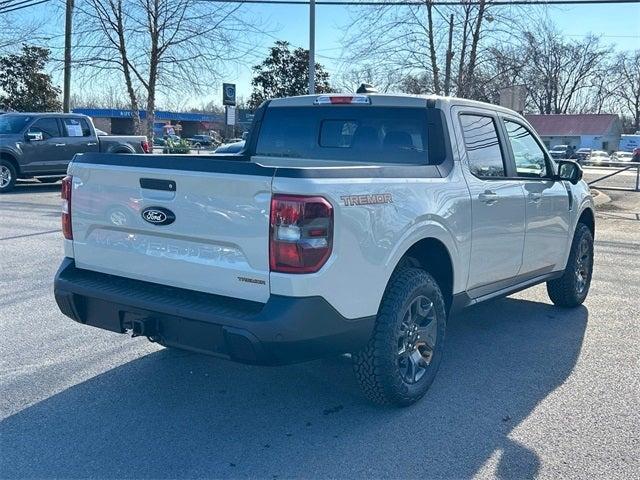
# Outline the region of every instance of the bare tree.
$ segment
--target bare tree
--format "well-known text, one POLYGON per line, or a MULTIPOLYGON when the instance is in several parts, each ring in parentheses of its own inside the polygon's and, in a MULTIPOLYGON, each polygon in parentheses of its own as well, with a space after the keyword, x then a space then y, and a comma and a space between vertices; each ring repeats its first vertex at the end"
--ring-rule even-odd
POLYGON ((203 92, 211 93, 212 87, 219 81, 224 62, 239 60, 255 46, 247 44, 246 34, 259 31, 254 24, 238 15, 241 4, 214 4, 192 0, 87 0, 78 7, 78 37, 75 63, 84 70, 85 79, 103 78, 110 71, 121 73, 130 102, 136 128, 141 123, 137 113, 143 106, 147 112, 145 128, 147 136, 153 136, 154 113, 159 92, 179 96, 203 92))
POLYGON ((0 14, 0 54, 16 53, 21 49, 23 44, 41 44, 43 39, 38 37, 42 26, 40 22, 30 19, 20 19, 14 14, 8 14, 0 14))
POLYGON ((393 90, 399 84, 402 79, 399 72, 378 65, 374 63, 366 63, 350 69, 343 72, 338 78, 336 82, 336 88, 338 91, 355 92, 362 83, 367 83, 375 86, 379 92, 385 93, 393 90))
POLYGON ((393 72, 398 81, 396 88, 410 87, 414 90, 428 89, 430 93, 455 94, 475 98, 480 92, 477 69, 487 59, 490 43, 499 40, 504 43, 508 40, 513 41, 516 33, 514 16, 510 14, 516 7, 492 5, 491 0, 469 1, 459 6, 438 6, 434 0, 423 0, 422 4, 410 6, 387 5, 383 6, 355 7, 354 14, 343 38, 344 70, 357 70, 363 59, 393 72), (361 11, 366 8, 366 15, 361 11))
POLYGON ((81 107, 90 108, 113 108, 126 110, 130 108, 130 100, 126 92, 121 88, 116 88, 113 86, 108 85, 99 90, 82 91, 78 91, 72 94, 70 100, 72 108, 77 108, 81 107))
POLYGON ((640 131, 640 49, 635 51, 619 54, 613 68, 613 73, 615 85, 612 95, 623 109, 623 113, 630 115, 633 121, 633 131, 640 131))
MULTIPOLYGON (((478 59, 478 49, 481 37, 482 29, 487 5, 485 0, 479 0, 477 13, 473 19, 471 26, 471 39, 470 52, 465 66, 465 56, 461 54, 461 59, 462 65, 460 69, 463 73, 461 77, 462 81, 458 84, 458 95, 463 96, 468 96, 471 92, 471 88, 475 81, 475 72, 478 59)), ((466 50, 467 39, 463 37, 463 50, 466 50)))
POLYGON ((567 113, 573 110, 581 94, 592 90, 595 84, 594 80, 599 76, 607 74, 607 60, 611 53, 611 48, 602 46, 599 38, 591 35, 582 40, 565 40, 552 24, 546 23, 538 26, 535 31, 525 32, 525 46, 527 65, 523 73, 528 90, 529 98, 539 113, 567 113))
POLYGON ((497 44, 485 49, 482 63, 477 66, 474 73, 474 80, 471 85, 474 99, 492 103, 499 103, 500 92, 503 88, 524 83, 522 74, 527 62, 527 57, 523 53, 523 49, 518 46, 497 44))

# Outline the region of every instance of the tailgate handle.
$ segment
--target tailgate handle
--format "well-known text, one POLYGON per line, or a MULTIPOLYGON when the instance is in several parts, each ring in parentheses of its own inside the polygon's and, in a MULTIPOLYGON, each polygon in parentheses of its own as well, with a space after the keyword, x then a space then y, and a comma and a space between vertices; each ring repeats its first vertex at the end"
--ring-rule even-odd
POLYGON ((147 178, 140 178, 140 186, 145 189, 166 191, 170 191, 172 192, 176 191, 176 182, 172 180, 157 179, 147 178))

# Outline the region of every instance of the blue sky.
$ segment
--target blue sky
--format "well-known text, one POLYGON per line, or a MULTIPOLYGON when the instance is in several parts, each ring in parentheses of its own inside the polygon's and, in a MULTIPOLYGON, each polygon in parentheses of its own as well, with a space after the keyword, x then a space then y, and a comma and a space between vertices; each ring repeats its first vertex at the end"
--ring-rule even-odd
MULTIPOLYGON (((628 4, 603 4, 594 5, 559 6, 547 8, 547 14, 566 35, 576 38, 582 37, 589 33, 603 35, 605 42, 615 44, 618 50, 628 50, 640 48, 640 3, 628 4)), ((308 47, 308 7, 289 5, 252 5, 244 7, 249 15, 259 17, 270 28, 272 37, 266 36, 258 51, 266 53, 268 48, 277 38, 289 41, 294 46, 308 47)), ((336 59, 341 55, 341 27, 349 22, 350 15, 354 13, 354 7, 326 6, 318 6, 316 16, 316 37, 317 61, 323 64, 331 74, 337 73, 339 63, 336 59)), ((58 35, 62 33, 61 11, 37 6, 15 13, 14 17, 18 22, 33 18, 46 19, 46 28, 51 34, 56 36, 53 41, 60 46, 62 40, 58 35)), ((238 94, 248 97, 250 93, 251 65, 244 66, 229 66, 226 81, 235 82, 238 86, 238 94)), ((215 85, 216 92, 204 99, 198 99, 197 104, 202 100, 216 99, 220 97, 217 91, 221 88, 215 85)), ((366 8, 360 8, 358 12, 366 13, 366 8)))

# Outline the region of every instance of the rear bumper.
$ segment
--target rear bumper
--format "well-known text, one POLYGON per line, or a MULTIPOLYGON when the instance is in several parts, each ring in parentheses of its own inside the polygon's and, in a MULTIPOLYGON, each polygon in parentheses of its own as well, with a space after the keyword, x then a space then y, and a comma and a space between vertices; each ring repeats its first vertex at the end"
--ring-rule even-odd
POLYGON ((272 295, 266 304, 215 295, 145 282, 76 268, 73 259, 65 258, 55 277, 54 292, 57 304, 62 312, 77 322, 120 333, 130 331, 135 335, 144 335, 162 344, 214 355, 245 363, 274 365, 292 363, 356 350, 367 344, 376 318, 346 319, 321 297, 289 297, 272 295))

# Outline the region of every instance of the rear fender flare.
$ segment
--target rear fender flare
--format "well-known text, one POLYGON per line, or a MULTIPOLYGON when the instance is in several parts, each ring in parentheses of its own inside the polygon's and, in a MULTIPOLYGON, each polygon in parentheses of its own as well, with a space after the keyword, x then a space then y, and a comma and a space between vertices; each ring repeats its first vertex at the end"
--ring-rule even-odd
POLYGON ((453 276, 453 292, 455 293, 463 290, 465 286, 461 283, 466 280, 466 275, 462 270, 462 256, 459 247, 459 243, 451 231, 447 229, 444 223, 435 219, 428 219, 416 224, 409 230, 403 236, 389 256, 385 267, 385 285, 386 285, 397 266, 407 252, 419 241, 431 238, 437 240, 442 243, 447 250, 452 264, 453 276))

